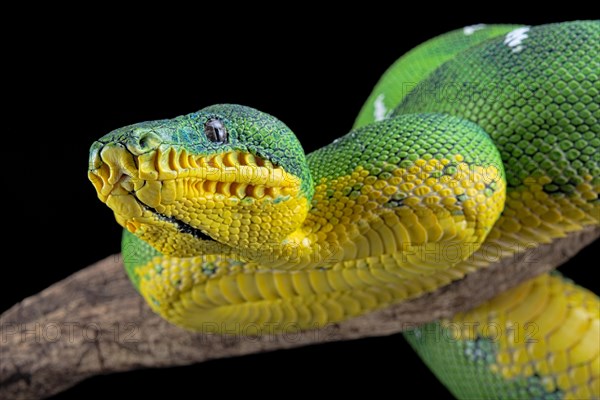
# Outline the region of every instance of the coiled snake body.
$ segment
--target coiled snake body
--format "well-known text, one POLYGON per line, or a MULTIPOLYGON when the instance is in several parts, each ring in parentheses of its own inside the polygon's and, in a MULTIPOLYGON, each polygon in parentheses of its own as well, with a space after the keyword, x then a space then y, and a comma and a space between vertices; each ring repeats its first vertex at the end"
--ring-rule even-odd
MULTIPOLYGON (((316 328, 430 292, 490 263, 536 244, 546 243, 599 222, 600 148, 599 21, 551 24, 537 27, 475 25, 432 39, 403 56, 384 75, 365 104, 352 131, 331 144, 306 156, 291 130, 276 118, 248 107, 219 104, 176 119, 140 123, 115 130, 91 145, 89 177, 102 200, 111 208, 124 230, 123 251, 127 273, 153 310, 176 325, 205 332, 256 334, 316 328)), ((469 312, 408 332, 407 338, 431 368, 458 398, 598 398, 600 377, 598 297, 557 275, 544 275, 528 281, 469 312), (454 335, 439 333, 452 328, 454 335)))

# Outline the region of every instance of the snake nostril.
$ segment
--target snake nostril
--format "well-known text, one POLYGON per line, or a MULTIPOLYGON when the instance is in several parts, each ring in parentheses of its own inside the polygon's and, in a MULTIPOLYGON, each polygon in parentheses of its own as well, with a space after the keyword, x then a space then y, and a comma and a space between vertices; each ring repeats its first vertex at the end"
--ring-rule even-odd
POLYGON ((130 152, 137 155, 147 152, 156 148, 161 144, 161 140, 159 136, 152 132, 143 132, 133 136, 127 146, 130 152))
POLYGON ((145 148, 150 146, 151 144, 152 138, 148 135, 150 134, 144 134, 139 138, 139 142, 138 143, 141 148, 145 148))

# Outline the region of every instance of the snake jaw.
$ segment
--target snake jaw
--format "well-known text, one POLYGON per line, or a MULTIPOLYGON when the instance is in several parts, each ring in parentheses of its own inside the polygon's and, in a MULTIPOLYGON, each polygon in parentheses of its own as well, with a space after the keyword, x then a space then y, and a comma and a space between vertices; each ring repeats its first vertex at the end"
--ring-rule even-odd
POLYGON ((152 244, 161 252, 180 256, 197 254, 199 248, 205 250, 207 241, 226 244, 246 241, 251 247, 267 241, 273 241, 273 235, 265 234, 261 238, 255 226, 253 242, 240 235, 240 219, 262 217, 266 221, 279 212, 290 227, 273 227, 276 240, 281 240, 302 221, 308 209, 307 201, 301 194, 299 178, 286 172, 283 168, 264 158, 243 151, 230 151, 206 155, 196 155, 181 147, 164 144, 140 154, 134 154, 127 145, 120 142, 106 143, 97 142, 91 148, 88 177, 95 187, 99 198, 112 209, 119 224, 152 244), (164 241, 165 229, 177 231, 181 236, 191 236, 185 245, 174 246, 164 241))
MULTIPOLYGON (((177 247, 188 248, 196 247, 204 249, 211 248, 215 251, 229 252, 226 248, 214 241, 211 237, 201 230, 191 226, 171 216, 163 214, 159 209, 165 209, 159 202, 161 198, 160 193, 161 182, 157 180, 146 180, 142 178, 144 174, 137 168, 143 155, 136 157, 127 147, 120 143, 100 144, 95 143, 90 153, 90 168, 88 172, 88 177, 96 189, 99 199, 105 203, 113 210, 117 222, 125 228, 143 239, 152 242, 149 238, 159 236, 166 236, 178 234, 182 235, 177 247)), ((166 250, 165 243, 158 243, 156 247, 162 251, 166 250)), ((177 253, 183 256, 189 255, 184 251, 177 253)))

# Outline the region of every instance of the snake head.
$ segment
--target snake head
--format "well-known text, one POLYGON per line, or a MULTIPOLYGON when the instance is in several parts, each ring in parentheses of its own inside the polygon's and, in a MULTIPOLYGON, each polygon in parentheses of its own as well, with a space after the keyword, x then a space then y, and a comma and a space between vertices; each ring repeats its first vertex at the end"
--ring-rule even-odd
POLYGON ((313 186, 302 147, 291 130, 278 119, 254 109, 237 105, 215 105, 194 113, 168 120, 151 121, 128 126, 110 132, 91 145, 88 176, 97 191, 98 197, 112 209, 119 224, 164 254, 180 257, 219 253, 229 254, 240 249, 254 251, 270 243, 279 242, 301 225, 307 214, 313 193, 313 186))

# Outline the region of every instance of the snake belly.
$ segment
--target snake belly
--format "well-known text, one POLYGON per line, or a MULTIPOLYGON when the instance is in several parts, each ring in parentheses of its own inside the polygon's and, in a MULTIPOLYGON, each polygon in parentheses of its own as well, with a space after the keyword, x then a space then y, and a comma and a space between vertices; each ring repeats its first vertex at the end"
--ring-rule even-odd
MULTIPOLYGON (((125 229, 122 247, 127 274, 153 310, 176 325, 199 331, 256 334, 316 328, 430 292, 490 263, 486 253, 492 247, 504 258, 537 244, 551 242, 599 221, 599 62, 600 23, 583 21, 531 27, 476 25, 432 39, 402 57, 382 78, 357 118, 355 130, 306 157, 293 133, 278 119, 245 106, 217 105, 179 118, 137 124, 112 131, 91 146, 89 175, 101 201, 105 202, 125 229)), ((558 276, 543 275, 507 292, 473 310, 407 333, 408 340, 441 380, 459 398, 594 398, 599 396, 598 297, 558 276), (491 325, 503 334, 492 333, 491 325)))

